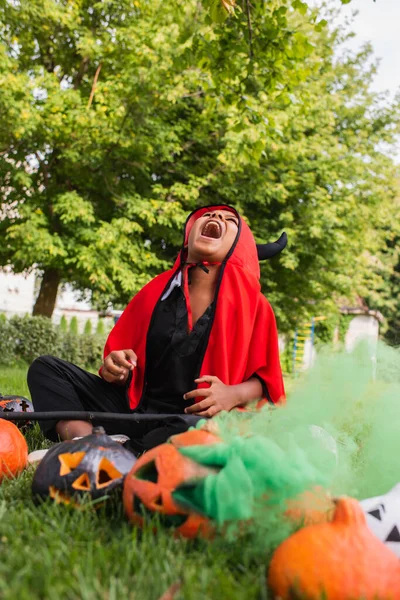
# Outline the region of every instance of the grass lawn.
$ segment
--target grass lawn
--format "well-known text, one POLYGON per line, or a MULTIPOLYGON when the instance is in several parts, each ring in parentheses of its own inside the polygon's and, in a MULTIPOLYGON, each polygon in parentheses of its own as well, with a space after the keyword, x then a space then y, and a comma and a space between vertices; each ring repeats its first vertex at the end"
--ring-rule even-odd
MULTIPOLYGON (((212 542, 177 540, 164 528, 155 533, 150 528, 140 531, 126 523, 120 504, 99 513, 88 508, 79 511, 50 503, 35 506, 31 494, 32 467, 17 479, 3 482, 0 487, 0 596, 1 600, 50 599, 70 600, 81 598, 85 600, 157 600, 173 582, 181 580, 183 584, 175 599, 180 600, 205 600, 209 599, 228 600, 263 600, 268 598, 265 580, 267 557, 255 553, 250 544, 227 542, 219 537, 212 542)), ((26 371, 21 368, 0 368, 0 392, 4 394, 21 394, 29 397, 26 381, 26 371)), ((26 434, 30 450, 43 446, 45 442, 36 426, 26 434)))

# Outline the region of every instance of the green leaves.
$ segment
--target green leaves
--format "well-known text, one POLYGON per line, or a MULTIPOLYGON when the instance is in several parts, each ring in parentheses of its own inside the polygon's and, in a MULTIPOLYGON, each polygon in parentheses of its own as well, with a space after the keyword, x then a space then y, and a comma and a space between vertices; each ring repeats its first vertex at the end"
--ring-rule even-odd
POLYGON ((72 191, 54 197, 54 203, 53 214, 58 215, 58 216, 62 224, 73 224, 82 223, 86 229, 95 221, 93 206, 90 201, 85 200, 76 193, 78 192, 72 191))
POLYGON ((230 15, 234 15, 238 8, 236 4, 235 0, 203 0, 204 5, 208 11, 208 14, 211 21, 215 23, 223 23, 230 15))
MULTIPOLYGON (((41 270, 54 269, 79 289, 89 289, 96 306, 123 305, 154 275, 171 265, 182 242, 182 229, 187 213, 200 205, 220 202, 234 204, 249 222, 259 242, 273 240, 286 229, 290 244, 281 256, 262 266, 262 285, 275 309, 281 331, 290 330, 297 320, 335 311, 337 302, 370 292, 374 302, 388 279, 395 257, 381 253, 398 217, 393 205, 396 172, 381 143, 390 148, 399 118, 399 105, 383 105, 369 90, 368 52, 346 57, 339 52, 339 35, 303 1, 251 2, 249 14, 229 0, 187 0, 96 2, 89 6, 81 1, 23 0, 16 4, 0 4, 0 65, 0 180, 2 184, 2 207, 0 261, 19 271, 36 265, 41 270)), ((392 301, 384 299, 382 310, 392 301)))
POLYGON ((307 3, 300 0, 294 0, 292 3, 292 7, 300 12, 300 14, 304 15, 306 14, 308 10, 308 6, 307 3))

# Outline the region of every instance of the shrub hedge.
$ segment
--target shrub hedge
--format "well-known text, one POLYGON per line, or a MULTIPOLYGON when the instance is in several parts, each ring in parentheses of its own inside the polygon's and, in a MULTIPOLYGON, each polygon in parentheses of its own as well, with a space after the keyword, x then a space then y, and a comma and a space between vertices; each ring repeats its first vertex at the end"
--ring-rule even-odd
POLYGON ((106 337, 106 333, 101 334, 97 333, 81 334, 65 331, 62 327, 54 325, 49 318, 38 316, 33 317, 27 315, 23 317, 15 316, 9 319, 0 319, 0 364, 9 366, 21 363, 29 364, 40 355, 50 354, 74 363, 86 369, 97 370, 102 360, 102 353, 106 337))

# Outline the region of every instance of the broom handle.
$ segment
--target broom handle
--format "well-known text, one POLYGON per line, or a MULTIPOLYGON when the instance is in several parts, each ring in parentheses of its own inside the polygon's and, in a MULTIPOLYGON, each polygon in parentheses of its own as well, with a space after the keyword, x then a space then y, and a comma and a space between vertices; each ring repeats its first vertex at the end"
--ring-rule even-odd
POLYGON ((168 419, 177 419, 186 423, 188 422, 184 415, 174 414, 130 413, 126 414, 122 413, 93 412, 89 411, 65 411, 27 412, 8 411, 4 412, 0 412, 0 419, 19 422, 30 421, 65 420, 77 420, 90 421, 94 420, 111 421, 138 422, 137 423, 162 421, 168 419))

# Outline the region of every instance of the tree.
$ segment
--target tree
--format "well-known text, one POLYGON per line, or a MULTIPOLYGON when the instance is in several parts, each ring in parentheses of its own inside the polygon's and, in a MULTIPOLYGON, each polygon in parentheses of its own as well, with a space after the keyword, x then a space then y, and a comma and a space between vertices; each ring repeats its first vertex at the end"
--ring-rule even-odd
POLYGON ((104 335, 105 333, 105 328, 104 321, 103 319, 99 319, 97 323, 96 330, 96 334, 100 335, 104 335))
MULTIPOLYGON (((250 123, 240 131, 230 149, 230 159, 235 165, 235 184, 241 191, 241 203, 260 241, 265 234, 266 224, 275 231, 287 230, 290 242, 289 251, 262 268, 264 289, 276 310, 281 330, 291 330, 296 323, 317 314, 328 315, 336 311, 339 304, 359 296, 371 299, 372 305, 386 313, 396 297, 386 285, 395 261, 394 253, 384 252, 386 240, 397 232, 400 213, 397 201, 397 168, 389 154, 398 128, 400 114, 398 100, 391 105, 380 95, 371 93, 369 87, 375 72, 375 65, 370 66, 371 48, 367 46, 357 54, 339 52, 344 37, 340 32, 325 29, 319 33, 310 32, 309 38, 316 46, 315 54, 307 59, 310 77, 266 107, 252 106, 259 113, 258 124, 249 132, 250 123), (256 161, 247 158, 256 142, 260 142, 260 159, 256 161), (262 115, 270 122, 267 129, 263 122, 262 115)), ((219 191, 225 189, 220 180, 219 191)))
POLYGON ((375 269, 379 274, 378 284, 366 293, 365 298, 368 304, 381 311, 386 318, 381 331, 384 335, 385 340, 390 344, 396 346, 400 346, 400 221, 398 217, 400 210, 400 201, 397 195, 393 213, 393 218, 390 223, 384 230, 387 236, 385 242, 376 257, 375 269))
POLYGON ((263 284, 276 309, 282 329, 289 329, 301 315, 332 309, 334 295, 349 295, 352 285, 365 285, 371 275, 365 249, 372 256, 382 237, 370 233, 390 209, 392 164, 379 147, 381 141, 391 142, 399 107, 380 107, 368 90, 369 75, 364 66, 368 52, 336 62, 334 52, 340 43, 339 35, 326 29, 326 22, 299 0, 246 3, 222 23, 211 23, 207 15, 222 21, 220 5, 204 0, 208 12, 196 1, 95 2, 67 0, 21 0, 18 4, 1 0, 0 12, 2 51, 0 55, 1 112, 0 137, 3 206, 0 233, 6 242, 0 250, 0 260, 18 271, 35 265, 43 271, 43 282, 34 312, 51 315, 59 281, 70 281, 80 289, 91 288, 96 306, 123 305, 148 279, 169 265, 181 242, 181 229, 187 212, 200 204, 227 202, 235 204, 250 221, 259 241, 273 238, 287 228, 292 244, 282 257, 263 267, 263 284), (382 213, 376 211, 378 199, 382 204, 382 213))
MULTIPOLYGON (((203 93, 201 86, 211 84, 207 53, 214 53, 214 62, 234 58, 240 41, 242 52, 247 52, 247 20, 227 27, 226 40, 228 46, 223 50, 224 32, 217 34, 204 21, 201 8, 196 2, 97 2, 61 0, 22 0, 18 3, 4 0, 0 3, 0 74, 3 93, 0 102, 2 117, 0 134, 2 193, 3 197, 1 233, 6 241, 1 250, 1 263, 11 263, 16 272, 37 266, 44 274, 33 314, 52 315, 59 284, 63 280, 94 289, 107 300, 125 297, 143 285, 148 278, 167 265, 163 256, 164 234, 177 245, 176 229, 181 227, 183 216, 179 189, 187 183, 172 175, 171 164, 182 151, 179 138, 185 138, 184 145, 192 144, 189 130, 185 136, 185 110, 190 110, 191 98, 203 93), (166 203, 160 182, 164 169, 174 187, 166 203), (138 220, 126 206, 126 194, 139 206, 144 219, 138 220), (169 122, 181 94, 180 110, 184 110, 176 123, 169 122), (156 242, 150 249, 146 245, 157 217, 156 242), (205 60, 204 67, 196 65, 199 60, 205 60), (180 83, 178 73, 185 72, 180 83), (195 43, 202 49, 193 51, 195 43)), ((279 71, 277 55, 285 62, 284 50, 289 47, 295 50, 307 44, 281 26, 284 22, 284 13, 267 8, 263 17, 270 29, 255 45, 267 50, 263 68, 269 67, 270 86, 279 71), (265 43, 272 35, 274 39, 269 50, 265 43)), ((250 70, 246 58, 231 64, 236 76, 250 70)), ((186 172, 185 177, 200 187, 202 180, 186 172)), ((197 199, 198 192, 189 192, 194 194, 188 201, 197 199)))
POLYGON ((86 319, 88 320, 85 323, 84 330, 84 334, 86 335, 90 335, 92 332, 92 323, 90 319, 86 319))
POLYGON ((69 328, 70 333, 76 336, 79 333, 78 320, 76 316, 73 316, 70 321, 69 328))
POLYGON ((67 319, 66 319, 65 315, 62 315, 60 321, 60 326, 59 324, 60 329, 62 332, 66 332, 68 329, 67 319))
POLYGON ((391 309, 387 315, 388 319, 387 330, 385 337, 388 342, 389 343, 396 346, 400 346, 400 258, 398 249, 400 245, 400 237, 395 240, 397 247, 397 253, 398 261, 395 268, 392 273, 389 282, 389 288, 391 291, 391 309))

